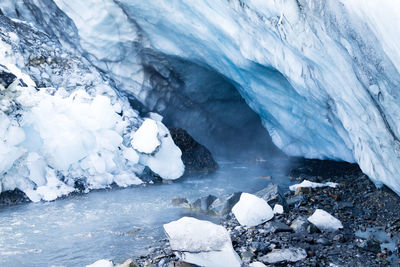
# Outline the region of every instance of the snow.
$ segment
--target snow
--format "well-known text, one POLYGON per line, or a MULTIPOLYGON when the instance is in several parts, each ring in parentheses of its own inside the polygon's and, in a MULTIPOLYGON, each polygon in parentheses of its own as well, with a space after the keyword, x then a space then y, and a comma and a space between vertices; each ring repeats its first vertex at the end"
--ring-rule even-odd
POLYGON ((158 129, 157 124, 154 120, 150 119, 146 119, 137 131, 132 134, 132 139, 131 143, 133 148, 140 152, 149 154, 153 153, 156 148, 160 145, 160 142, 158 138, 158 129))
POLYGON ((274 214, 283 214, 284 212, 283 206, 279 204, 275 204, 273 210, 274 214))
POLYGON ((179 257, 184 261, 202 266, 208 267, 241 266, 241 262, 239 257, 233 249, 229 233, 224 227, 207 221, 204 221, 189 217, 184 217, 180 219, 164 225, 164 229, 169 239, 171 248, 176 254, 179 257))
POLYGON ((305 250, 301 248, 289 248, 287 249, 277 249, 273 251, 262 257, 262 260, 271 264, 275 263, 284 262, 284 261, 289 262, 296 262, 304 259, 308 256, 305 250))
POLYGON ((100 259, 102 260, 99 260, 91 264, 86 266, 87 267, 114 267, 114 265, 112 261, 104 259, 100 259))
POLYGON ((316 209, 312 216, 308 217, 308 221, 315 225, 318 229, 325 231, 335 231, 339 229, 343 228, 342 222, 327 212, 321 209, 316 209))
POLYGON ((232 211, 239 223, 244 226, 256 226, 269 220, 273 218, 274 214, 273 210, 266 201, 254 195, 246 193, 242 193, 239 201, 232 209, 232 211))
POLYGON ((299 188, 311 188, 326 187, 330 187, 335 188, 339 185, 338 184, 333 182, 321 183, 312 182, 308 180, 305 180, 299 184, 294 184, 296 185, 289 186, 289 188, 291 191, 295 191, 299 188))

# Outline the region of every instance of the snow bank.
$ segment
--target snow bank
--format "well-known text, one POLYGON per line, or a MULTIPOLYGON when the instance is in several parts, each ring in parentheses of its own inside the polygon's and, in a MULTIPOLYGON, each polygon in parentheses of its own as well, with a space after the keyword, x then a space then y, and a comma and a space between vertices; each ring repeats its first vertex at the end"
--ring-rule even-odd
POLYGON ((233 248, 229 234, 225 228, 207 221, 204 221, 189 217, 184 217, 180 219, 164 225, 164 229, 169 239, 171 248, 176 254, 179 257, 184 261, 206 267, 224 267, 226 266, 237 267, 241 266, 241 260, 233 248))
POLYGON ((273 210, 266 201, 254 195, 246 193, 242 193, 239 201, 232 209, 232 211, 239 223, 244 226, 256 226, 269 220, 273 218, 274 214, 273 210))

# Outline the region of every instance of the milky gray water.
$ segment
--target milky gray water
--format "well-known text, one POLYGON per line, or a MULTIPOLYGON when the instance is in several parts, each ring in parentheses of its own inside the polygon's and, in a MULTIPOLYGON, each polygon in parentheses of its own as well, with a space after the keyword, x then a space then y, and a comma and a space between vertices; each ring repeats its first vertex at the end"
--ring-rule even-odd
POLYGON ((0 266, 6 267, 23 266, 84 266, 102 258, 110 259, 117 263, 121 263, 126 259, 146 253, 149 247, 160 238, 165 238, 162 228, 163 224, 187 215, 218 221, 218 218, 203 214, 196 215, 183 208, 175 207, 170 204, 172 197, 185 197, 192 201, 201 196, 209 194, 220 195, 237 191, 255 192, 273 182, 288 186, 289 181, 282 171, 283 162, 276 160, 275 164, 257 161, 247 162, 237 162, 219 161, 220 168, 216 173, 208 175, 200 175, 187 177, 172 184, 161 184, 135 187, 123 189, 115 189, 95 191, 82 195, 69 197, 51 202, 30 203, 22 205, 8 207, 0 209, 0 266), (269 175, 273 175, 272 181, 264 178, 269 175))

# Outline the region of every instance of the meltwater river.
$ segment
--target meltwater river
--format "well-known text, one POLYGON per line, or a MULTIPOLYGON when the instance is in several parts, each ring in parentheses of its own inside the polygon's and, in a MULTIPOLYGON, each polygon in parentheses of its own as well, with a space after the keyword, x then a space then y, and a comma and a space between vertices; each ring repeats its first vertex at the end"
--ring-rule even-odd
POLYGON ((7 267, 31 266, 84 266, 102 258, 110 259, 117 263, 121 263, 126 259, 144 254, 154 242, 165 237, 162 227, 163 224, 187 215, 218 222, 218 218, 206 214, 192 213, 184 208, 171 206, 171 199, 175 197, 185 197, 190 201, 208 194, 220 195, 237 191, 254 192, 265 187, 271 182, 280 184, 284 187, 289 186, 289 179, 284 175, 283 168, 286 163, 279 158, 272 161, 233 162, 219 160, 219 170, 213 174, 188 176, 171 184, 160 184, 118 189, 102 190, 49 202, 31 203, 7 207, 0 209, 0 266, 7 267), (264 178, 269 175, 273 176, 272 180, 264 178))

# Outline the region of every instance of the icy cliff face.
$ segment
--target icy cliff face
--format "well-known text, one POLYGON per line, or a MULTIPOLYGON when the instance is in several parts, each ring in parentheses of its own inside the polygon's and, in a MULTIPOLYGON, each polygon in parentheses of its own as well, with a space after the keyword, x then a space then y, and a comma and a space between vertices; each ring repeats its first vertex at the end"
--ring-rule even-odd
MULTIPOLYGON (((400 66, 400 41, 395 37, 400 35, 400 4, 394 0, 384 2, 353 0, 273 0, 269 1, 253 0, 206 0, 200 1, 178 0, 173 1, 105 0, 100 3, 94 0, 83 1, 77 0, 8 1, 0 6, 6 15, 23 18, 33 22, 42 21, 27 6, 27 2, 45 9, 48 4, 55 4, 67 14, 76 27, 69 27, 74 50, 82 50, 88 61, 112 78, 120 91, 133 96, 151 109, 161 112, 168 106, 169 100, 181 87, 173 66, 167 59, 172 56, 206 67, 222 75, 232 82, 251 108, 258 113, 276 145, 288 154, 313 158, 327 158, 359 163, 362 170, 378 184, 386 184, 400 194, 399 170, 400 166, 400 106, 399 102, 400 66), (73 38, 78 38, 81 44, 76 44, 73 38)), ((45 18, 42 27, 46 31, 56 32, 57 25, 45 18)), ((63 35, 58 33, 59 39, 64 40, 63 35)))

